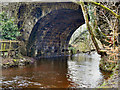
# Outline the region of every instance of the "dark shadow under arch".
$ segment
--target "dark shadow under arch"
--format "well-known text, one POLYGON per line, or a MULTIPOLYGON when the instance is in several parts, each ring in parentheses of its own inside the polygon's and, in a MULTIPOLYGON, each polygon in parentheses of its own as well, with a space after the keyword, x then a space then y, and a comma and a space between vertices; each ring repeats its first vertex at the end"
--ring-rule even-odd
POLYGON ((77 10, 69 9, 62 9, 60 10, 55 10, 45 16, 39 20, 38 21, 35 25, 33 29, 29 38, 29 40, 27 46, 27 52, 28 56, 35 56, 44 57, 55 56, 64 55, 67 53, 62 51, 64 50, 63 49, 65 50, 63 51, 67 51, 68 44, 71 37, 75 30, 80 26, 85 23, 81 9, 77 10))

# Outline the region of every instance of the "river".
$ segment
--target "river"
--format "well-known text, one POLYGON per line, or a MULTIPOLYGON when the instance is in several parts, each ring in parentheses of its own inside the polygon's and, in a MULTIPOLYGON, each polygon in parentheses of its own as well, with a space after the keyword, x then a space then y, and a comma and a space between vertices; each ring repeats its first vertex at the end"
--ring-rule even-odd
POLYGON ((64 57, 60 57, 45 59, 35 60, 37 61, 33 64, 28 65, 26 66, 22 66, 14 68, 3 69, 2 72, 2 79, 0 82, 1 85, 2 83, 2 88, 84 88, 82 87, 89 88, 94 88, 99 86, 103 81, 103 80, 108 78, 110 74, 106 72, 101 72, 99 69, 99 60, 101 59, 99 55, 95 52, 90 55, 86 54, 77 54, 70 57, 71 56, 64 57))

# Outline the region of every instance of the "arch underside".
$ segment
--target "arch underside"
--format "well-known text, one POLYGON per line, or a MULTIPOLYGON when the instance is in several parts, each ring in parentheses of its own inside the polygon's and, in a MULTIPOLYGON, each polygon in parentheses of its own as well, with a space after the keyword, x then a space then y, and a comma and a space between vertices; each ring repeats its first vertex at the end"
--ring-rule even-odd
POLYGON ((53 11, 45 16, 39 20, 38 21, 35 25, 33 29, 29 38, 28 44, 27 47, 27 52, 28 56, 44 57, 57 56, 66 55, 68 50, 67 50, 69 42, 70 39, 75 30, 80 26, 85 23, 81 9, 76 10, 68 9, 60 9, 62 10, 57 10, 53 11))

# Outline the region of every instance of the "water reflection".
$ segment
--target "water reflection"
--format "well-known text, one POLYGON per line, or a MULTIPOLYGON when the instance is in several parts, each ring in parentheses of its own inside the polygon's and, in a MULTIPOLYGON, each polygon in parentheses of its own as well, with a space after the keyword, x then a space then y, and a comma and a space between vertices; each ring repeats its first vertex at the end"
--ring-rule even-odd
POLYGON ((94 88, 100 84, 102 82, 103 76, 102 76, 100 71, 99 70, 99 64, 100 56, 96 53, 91 55, 84 54, 80 54, 77 56, 72 57, 68 63, 68 73, 71 77, 69 78, 73 79, 71 80, 77 84, 77 87, 81 87, 94 88))
POLYGON ((15 87, 15 88, 19 87, 17 88, 60 88, 77 87, 75 88, 84 87, 96 87, 102 82, 103 78, 103 77, 99 70, 99 63, 100 57, 96 54, 91 55, 82 54, 78 54, 78 55, 70 57, 60 57, 56 58, 42 59, 37 61, 33 64, 28 66, 16 68, 11 68, 2 70, 3 78, 2 82, 3 88, 7 87, 11 88, 15 87))
POLYGON ((22 87, 37 88, 41 87, 50 88, 56 88, 63 87, 61 88, 69 87, 70 85, 70 81, 68 81, 66 76, 67 72, 67 57, 61 58, 59 58, 43 59, 39 61, 38 61, 33 65, 27 66, 29 67, 17 68, 12 68, 8 70, 3 70, 3 75, 5 78, 3 82, 3 86, 4 87, 8 87, 10 83, 7 84, 5 83, 4 82, 9 80, 10 82, 14 81, 13 86, 15 82, 17 85, 14 87, 22 87))

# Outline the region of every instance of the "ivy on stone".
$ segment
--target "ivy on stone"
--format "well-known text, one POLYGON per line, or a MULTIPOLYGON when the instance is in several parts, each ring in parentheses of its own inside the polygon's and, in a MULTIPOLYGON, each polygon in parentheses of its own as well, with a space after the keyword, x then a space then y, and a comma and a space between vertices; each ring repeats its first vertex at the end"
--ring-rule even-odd
POLYGON ((0 36, 1 34, 0 39, 7 40, 16 40, 18 36, 20 36, 21 35, 19 31, 18 32, 18 28, 17 25, 13 22, 15 21, 13 17, 11 19, 5 12, 1 12, 3 13, 0 13, 0 36))

